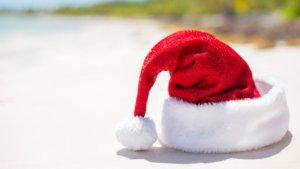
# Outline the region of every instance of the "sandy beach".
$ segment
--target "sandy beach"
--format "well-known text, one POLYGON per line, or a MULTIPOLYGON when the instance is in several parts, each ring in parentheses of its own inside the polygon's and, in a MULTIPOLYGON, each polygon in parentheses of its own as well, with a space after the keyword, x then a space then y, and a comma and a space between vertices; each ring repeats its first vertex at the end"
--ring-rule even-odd
MULTIPOLYGON (((133 114, 138 79, 142 63, 147 53, 154 44, 170 33, 163 25, 152 20, 122 19, 103 17, 82 17, 78 18, 64 17, 38 16, 35 21, 47 23, 53 21, 58 24, 51 24, 32 28, 11 30, 0 38, 0 169, 88 169, 101 168, 118 169, 123 168, 138 169, 181 168, 282 168, 295 169, 300 166, 300 123, 296 120, 300 119, 300 106, 298 97, 300 93, 300 65, 300 48, 281 45, 269 49, 257 50, 252 44, 230 44, 234 49, 246 60, 252 69, 254 74, 269 74, 280 79, 285 86, 290 113, 290 124, 289 131, 281 142, 256 151, 226 154, 190 154, 162 147, 156 142, 154 148, 145 152, 133 152, 125 149, 115 140, 114 127, 119 121, 133 114)), ((150 95, 147 114, 155 120, 160 114, 161 96, 167 90, 168 73, 163 73, 159 77, 150 95)))

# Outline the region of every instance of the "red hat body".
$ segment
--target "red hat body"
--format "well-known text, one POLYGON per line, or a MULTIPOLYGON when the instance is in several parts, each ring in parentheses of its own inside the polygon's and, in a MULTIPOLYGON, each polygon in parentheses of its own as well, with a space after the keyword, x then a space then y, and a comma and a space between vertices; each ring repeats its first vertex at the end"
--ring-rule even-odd
POLYGON ((155 81, 158 74, 162 71, 170 71, 169 91, 169 95, 178 99, 181 99, 187 102, 198 104, 206 103, 210 103, 249 98, 259 97, 260 95, 254 83, 251 70, 247 64, 232 48, 218 40, 210 34, 198 31, 180 31, 165 38, 155 45, 145 59, 140 75, 134 116, 145 116, 148 94, 155 81))

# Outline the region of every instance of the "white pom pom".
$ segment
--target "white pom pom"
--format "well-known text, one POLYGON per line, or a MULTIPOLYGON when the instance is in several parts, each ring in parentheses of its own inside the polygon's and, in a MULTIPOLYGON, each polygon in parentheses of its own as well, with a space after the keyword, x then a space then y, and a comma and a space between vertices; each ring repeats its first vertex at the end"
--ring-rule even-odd
POLYGON ((123 121, 117 125, 115 133, 118 141, 124 146, 130 149, 135 150, 145 150, 151 147, 153 143, 157 140, 157 135, 154 123, 150 118, 138 117, 132 117, 123 121))

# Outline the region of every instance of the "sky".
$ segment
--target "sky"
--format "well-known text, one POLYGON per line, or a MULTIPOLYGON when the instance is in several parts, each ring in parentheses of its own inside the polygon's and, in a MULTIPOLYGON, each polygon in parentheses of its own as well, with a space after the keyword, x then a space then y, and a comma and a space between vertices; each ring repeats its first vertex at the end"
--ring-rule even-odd
MULTIPOLYGON (((0 9, 49 9, 64 6, 72 6, 91 5, 96 3, 112 1, 117 1, 115 0, 0 0, 0 9)), ((137 0, 126 0, 129 1, 139 1, 137 0)))

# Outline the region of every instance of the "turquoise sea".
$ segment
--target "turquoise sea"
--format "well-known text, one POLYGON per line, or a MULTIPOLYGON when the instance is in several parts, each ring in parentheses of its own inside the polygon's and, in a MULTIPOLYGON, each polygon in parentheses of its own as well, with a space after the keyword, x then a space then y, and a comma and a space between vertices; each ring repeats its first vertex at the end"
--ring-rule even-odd
POLYGON ((0 15, 0 38, 3 37, 11 35, 13 33, 26 33, 30 34, 32 33, 36 34, 41 33, 45 33, 53 31, 63 30, 70 29, 75 29, 79 27, 78 21, 73 18, 69 17, 61 17, 32 15, 0 15))
MULTIPOLYGON (((64 17, 37 15, 22 15, 12 14, 8 15, 4 14, 0 14, 0 38, 4 36, 10 35, 10 34, 15 32, 28 33, 43 33, 51 31, 55 31, 64 29, 76 29, 79 25, 77 20, 71 17, 64 17)), ((0 0, 0 10, 5 9, 11 10, 30 9, 36 9, 47 10, 65 6, 81 6, 92 5, 98 3, 118 1, 145 1, 143 0, 12 0, 2 1, 0 0)))
POLYGON ((23 9, 51 9, 66 6, 83 6, 92 5, 98 3, 108 2, 121 1, 136 1, 134 2, 141 1, 146 1, 144 0, 4 0, 0 0, 0 10, 3 9, 12 9, 16 10, 23 9))

